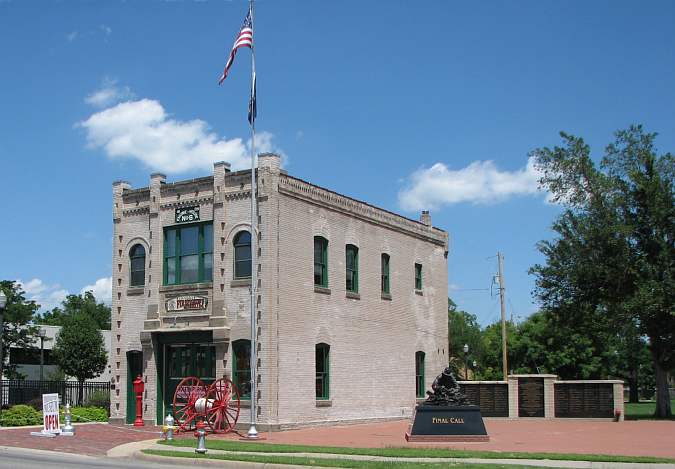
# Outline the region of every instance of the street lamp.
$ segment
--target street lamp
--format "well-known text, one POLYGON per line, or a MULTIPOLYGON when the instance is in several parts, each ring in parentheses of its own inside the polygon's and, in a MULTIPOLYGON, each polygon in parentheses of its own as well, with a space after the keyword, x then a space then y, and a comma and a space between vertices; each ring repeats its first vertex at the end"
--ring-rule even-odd
POLYGON ((468 380, 468 362, 467 364, 469 348, 468 344, 464 344, 463 349, 464 353, 465 371, 465 380, 468 380))
POLYGON ((44 373, 43 375, 44 367, 44 342, 46 335, 47 332, 45 328, 41 328, 38 330, 38 334, 40 338, 40 381, 42 382, 44 378, 44 373))

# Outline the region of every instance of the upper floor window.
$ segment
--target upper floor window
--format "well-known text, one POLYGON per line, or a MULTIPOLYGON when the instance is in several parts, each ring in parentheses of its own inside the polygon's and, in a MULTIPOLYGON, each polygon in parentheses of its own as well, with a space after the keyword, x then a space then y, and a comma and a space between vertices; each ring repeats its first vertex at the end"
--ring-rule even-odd
POLYGON ((425 361, 425 353, 422 351, 418 351, 415 355, 416 392, 416 398, 423 398, 425 395, 425 379, 424 375, 425 361))
POLYGON ((330 395, 329 390, 329 359, 330 345, 323 343, 315 345, 315 373, 316 371, 315 395, 316 399, 329 399, 330 395))
POLYGON ((202 224, 165 228, 164 233, 164 284, 169 285, 212 281, 212 275, 213 227, 211 222, 202 224))
POLYGON ((242 399, 250 399, 251 381, 250 361, 251 353, 251 342, 247 339, 233 341, 232 348, 232 364, 233 370, 232 374, 233 382, 237 388, 242 399))
POLYGON ((415 289, 418 290, 422 290, 423 286, 422 275, 422 264, 418 264, 416 263, 414 269, 415 267, 415 289))
POLYGON ((389 269, 390 255, 383 253, 381 256, 381 293, 390 294, 390 278, 389 269))
POLYGON ((346 245, 346 291, 357 293, 358 291, 358 248, 353 245, 346 245))
POLYGON ((319 236, 314 236, 314 285, 322 287, 328 287, 328 273, 327 269, 328 247, 328 240, 319 236))
POLYGON ((251 235, 248 231, 242 231, 237 233, 233 240, 234 250, 234 278, 238 279, 245 278, 250 278, 252 274, 251 235))
POLYGON ((130 286, 144 286, 145 282, 145 250, 142 244, 135 244, 130 250, 129 254, 130 260, 130 286))

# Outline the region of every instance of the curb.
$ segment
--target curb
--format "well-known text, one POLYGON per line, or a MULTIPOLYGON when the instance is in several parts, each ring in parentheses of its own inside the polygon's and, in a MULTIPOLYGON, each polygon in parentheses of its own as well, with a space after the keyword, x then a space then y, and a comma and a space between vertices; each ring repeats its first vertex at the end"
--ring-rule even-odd
POLYGON ((112 448, 106 452, 106 457, 111 458, 123 458, 134 457, 138 454, 143 454, 140 450, 149 448, 157 443, 157 438, 152 439, 132 442, 119 445, 112 448))
POLYGON ((231 460, 198 458, 188 458, 152 455, 146 454, 139 451, 133 454, 134 459, 145 461, 185 466, 208 467, 218 467, 232 469, 244 468, 249 469, 327 469, 323 466, 291 465, 284 464, 266 463, 231 460))

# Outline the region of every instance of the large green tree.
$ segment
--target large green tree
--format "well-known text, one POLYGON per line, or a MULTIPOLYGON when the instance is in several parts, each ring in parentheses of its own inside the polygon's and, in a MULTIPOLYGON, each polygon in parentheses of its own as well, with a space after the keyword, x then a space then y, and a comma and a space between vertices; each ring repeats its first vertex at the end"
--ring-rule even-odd
POLYGON ((55 345, 51 354, 61 370, 68 375, 76 377, 79 383, 78 404, 82 404, 83 392, 83 384, 85 380, 97 377, 104 371, 107 364, 107 355, 103 337, 98 328, 98 324, 90 317, 82 313, 66 316, 60 331, 57 336, 55 345))
POLYGON ((42 316, 39 320, 41 324, 57 326, 63 326, 67 318, 79 314, 85 314, 93 319, 99 329, 106 330, 111 330, 111 310, 109 306, 97 301, 95 297, 91 291, 88 291, 80 295, 68 295, 62 303, 61 307, 56 307, 42 316))
POLYGON ((35 348, 34 341, 38 329, 31 325, 34 316, 39 307, 34 301, 27 301, 24 296, 25 292, 21 288, 20 284, 14 281, 8 280, 4 280, 0 282, 0 287, 8 299, 3 313, 2 332, 2 350, 0 364, 0 376, 4 375, 9 378, 21 378, 24 376, 16 371, 16 365, 9 364, 3 367, 4 358, 8 356, 9 348, 12 347, 28 349, 35 348))
POLYGON ((555 326, 566 325, 575 330, 581 330, 590 324, 608 334, 613 331, 623 339, 647 337, 656 377, 657 395, 656 417, 671 417, 666 372, 675 368, 675 256, 674 159, 670 153, 658 155, 654 146, 655 134, 645 132, 641 126, 632 126, 628 129, 617 132, 615 142, 609 145, 599 167, 591 159, 589 146, 580 138, 562 133, 563 146, 539 149, 532 152, 542 173, 541 185, 550 192, 552 199, 566 208, 552 226, 557 238, 539 243, 539 250, 545 255, 546 263, 530 269, 536 276, 536 295, 555 326))
POLYGON ((449 357, 453 357, 459 360, 463 363, 464 357, 463 347, 466 343, 469 347, 469 357, 471 361, 475 360, 479 363, 482 359, 483 351, 483 344, 481 338, 481 328, 475 315, 465 311, 459 310, 453 300, 448 297, 448 320, 449 342, 449 357))

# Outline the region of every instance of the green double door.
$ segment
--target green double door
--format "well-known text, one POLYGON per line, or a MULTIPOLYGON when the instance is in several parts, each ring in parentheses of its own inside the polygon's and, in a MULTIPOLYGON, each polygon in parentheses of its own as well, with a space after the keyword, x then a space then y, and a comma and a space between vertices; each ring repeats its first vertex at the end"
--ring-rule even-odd
POLYGON ((194 376, 200 379, 206 384, 211 384, 216 378, 216 369, 215 346, 210 344, 196 343, 189 343, 185 344, 164 344, 165 349, 164 353, 166 366, 165 370, 164 393, 165 414, 173 403, 173 399, 176 388, 180 381, 186 377, 194 376))

